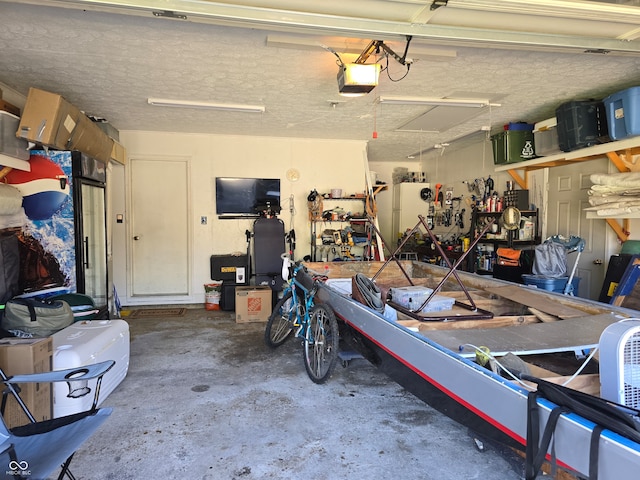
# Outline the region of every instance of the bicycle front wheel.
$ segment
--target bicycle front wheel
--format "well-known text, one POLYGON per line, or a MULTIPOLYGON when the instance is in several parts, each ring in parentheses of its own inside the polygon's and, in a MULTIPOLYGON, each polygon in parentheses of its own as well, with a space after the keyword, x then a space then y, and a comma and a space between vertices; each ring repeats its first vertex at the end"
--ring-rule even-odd
POLYGON ((335 315, 329 306, 318 304, 311 309, 309 317, 309 322, 305 334, 303 351, 305 367, 308 374, 312 381, 318 384, 322 384, 330 377, 338 357, 339 339, 338 324, 335 315))
POLYGON ((265 329, 265 333, 264 337, 266 345, 272 348, 276 348, 285 343, 292 332, 294 327, 294 322, 296 318, 296 306, 293 299, 292 291, 288 291, 276 304, 269 318, 265 329))

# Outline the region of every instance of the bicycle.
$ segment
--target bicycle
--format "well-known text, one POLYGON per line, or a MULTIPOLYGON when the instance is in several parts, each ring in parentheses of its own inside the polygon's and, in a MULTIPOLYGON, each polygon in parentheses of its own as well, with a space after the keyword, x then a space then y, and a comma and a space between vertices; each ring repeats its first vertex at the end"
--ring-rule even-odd
POLYGON ((339 334, 338 325, 335 315, 330 307, 324 304, 314 302, 314 298, 321 275, 312 275, 312 286, 305 286, 298 278, 298 273, 309 271, 299 262, 291 263, 287 255, 283 254, 283 261, 287 263, 283 267, 283 272, 288 278, 282 297, 276 304, 268 320, 265 330, 265 342, 269 347, 274 349, 284 344, 294 331, 296 338, 300 338, 303 343, 303 355, 305 368, 312 381, 319 384, 324 383, 330 376, 335 366, 338 356, 339 334))

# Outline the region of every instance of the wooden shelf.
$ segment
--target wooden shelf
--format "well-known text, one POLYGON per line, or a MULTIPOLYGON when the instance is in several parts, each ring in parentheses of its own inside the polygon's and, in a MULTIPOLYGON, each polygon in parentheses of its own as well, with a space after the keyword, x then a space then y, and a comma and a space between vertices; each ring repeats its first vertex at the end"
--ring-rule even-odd
POLYGON ((31 166, 29 161, 20 159, 3 154, 0 154, 0 166, 11 169, 11 168, 24 171, 31 171, 31 166))
MULTIPOLYGON (((521 162, 496 166, 495 171, 507 171, 522 189, 528 189, 526 172, 534 170, 574 164, 606 157, 612 162, 621 173, 630 171, 622 162, 621 155, 630 160, 632 156, 640 154, 640 135, 630 138, 608 143, 601 144, 586 148, 558 154, 521 162), (525 171, 525 176, 521 175, 518 171, 525 171)), ((629 218, 640 218, 640 214, 631 214, 607 217, 600 216, 587 212, 587 219, 604 219, 614 231, 621 242, 627 241, 629 234, 629 218), (614 219, 622 219, 622 226, 614 219)))
MULTIPOLYGON (((369 221, 375 222, 375 228, 378 228, 375 212, 370 216, 373 218, 367 218, 367 212, 362 212, 362 216, 332 220, 318 219, 310 219, 311 229, 310 230, 311 242, 311 255, 312 261, 318 261, 317 256, 318 248, 331 246, 343 249, 342 253, 350 254, 350 247, 362 248, 366 251, 369 246, 371 254, 373 251, 373 247, 375 247, 381 260, 384 260, 381 241, 378 236, 374 233, 373 227, 368 226, 369 221), (349 246, 346 242, 339 245, 334 243, 329 244, 317 243, 318 236, 317 225, 327 223, 339 224, 341 231, 344 224, 367 224, 369 240, 365 243, 355 243, 349 246)), ((357 194, 348 194, 339 198, 331 198, 329 194, 324 194, 321 195, 325 204, 334 201, 338 202, 345 201, 360 201, 366 211, 369 202, 375 203, 374 199, 368 198, 368 194, 357 194), (323 198, 327 195, 330 198, 323 198)), ((373 197, 389 187, 385 184, 377 184, 372 188, 373 197)))
MULTIPOLYGON (((537 210, 521 211, 522 218, 529 217, 534 221, 534 230, 532 238, 524 239, 518 239, 514 238, 516 233, 514 230, 507 231, 507 238, 487 238, 488 233, 477 241, 477 243, 473 250, 469 255, 469 260, 467 263, 469 271, 481 274, 489 274, 494 270, 482 268, 477 264, 480 252, 480 245, 493 245, 494 258, 499 246, 505 246, 508 248, 532 246, 540 243, 539 231, 539 221, 538 217, 539 213, 537 210)), ((484 227, 481 223, 481 219, 500 216, 504 212, 481 212, 472 210, 471 225, 470 235, 477 236, 484 227)))
MULTIPOLYGON (((619 154, 631 155, 640 154, 640 136, 622 140, 608 143, 601 144, 569 152, 563 152, 558 154, 510 164, 496 165, 495 171, 507 171, 513 176, 512 171, 520 170, 529 171, 540 169, 568 165, 593 160, 600 158, 607 157, 615 164, 619 171, 629 171, 620 160, 619 154)), ((520 187, 526 188, 526 183, 520 187)), ((514 177, 519 184, 518 178, 514 177)), ((515 172, 518 177, 522 177, 515 172)))
MULTIPOLYGON (((324 200, 355 200, 366 201, 366 194, 353 194, 340 197, 336 198, 332 198, 329 193, 324 193, 326 194, 321 194, 324 200)), ((373 196, 377 195, 380 192, 387 189, 389 187, 385 184, 376 184, 373 189, 373 196)))
MULTIPOLYGON (((501 216, 503 213, 503 211, 497 212, 490 212, 478 211, 475 213, 479 216, 501 216)), ((520 210, 521 216, 536 215, 538 214, 538 210, 520 210)))
POLYGON ((640 212, 622 214, 620 215, 611 215, 603 216, 599 215, 592 211, 586 211, 586 219, 606 219, 636 219, 640 218, 640 212))

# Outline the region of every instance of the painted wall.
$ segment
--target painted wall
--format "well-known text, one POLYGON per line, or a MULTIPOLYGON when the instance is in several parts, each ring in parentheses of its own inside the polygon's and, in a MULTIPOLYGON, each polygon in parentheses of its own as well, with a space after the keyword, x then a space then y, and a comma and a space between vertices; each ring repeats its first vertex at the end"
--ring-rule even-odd
MULTIPOLYGON (((121 131, 121 141, 126 146, 128 157, 162 155, 190 156, 192 223, 191 293, 186 297, 165 300, 175 303, 200 303, 204 301, 203 283, 209 280, 209 255, 246 251, 245 229, 252 230, 252 220, 219 220, 215 215, 215 196, 214 181, 217 176, 277 177, 282 179, 283 210, 280 216, 287 230, 295 228, 297 240, 296 259, 310 253, 310 230, 306 202, 307 194, 315 188, 322 193, 338 187, 348 194, 364 191, 365 170, 376 171, 378 179, 389 184, 390 188, 377 196, 379 227, 385 238, 392 238, 391 221, 393 191, 392 178, 394 168, 405 167, 411 171, 424 171, 433 187, 437 183, 454 188, 454 196, 462 196, 464 201, 471 196, 466 183, 481 177, 493 177, 497 191, 502 193, 510 177, 506 172, 494 172, 491 142, 484 141, 425 154, 420 162, 380 162, 366 165, 366 142, 349 141, 182 134, 121 131), (286 181, 286 171, 294 167, 301 173, 298 182, 286 181), (207 225, 200 225, 201 216, 209 218, 207 225)), ((114 282, 123 304, 155 304, 162 300, 155 298, 129 298, 127 290, 127 249, 129 245, 126 220, 123 224, 113 223, 114 282)), ((530 174, 530 202, 544 210, 545 206, 544 170, 530 174)), ((118 179, 127 184, 127 167, 123 172, 114 172, 112 187, 117 190, 113 197, 113 214, 126 213, 125 190, 116 186, 118 179)), ((640 238, 640 219, 631 222, 632 238, 640 238)), ((458 233, 455 229, 439 227, 435 232, 445 236, 458 233)), ((619 251, 618 243, 612 240, 605 257, 619 251)), ((469 228, 471 208, 466 208, 465 231, 469 228)), ((325 201, 324 209, 334 208, 338 202, 325 201)))
MULTIPOLYGON (((310 225, 307 208, 307 195, 314 188, 323 193, 339 187, 346 195, 365 191, 366 142, 354 141, 183 134, 133 131, 120 132, 121 143, 126 147, 128 158, 162 156, 181 156, 190 158, 191 223, 193 227, 190 237, 192 248, 190 294, 184 298, 171 298, 171 302, 204 303, 203 283, 210 280, 209 255, 246 252, 247 246, 245 231, 252 230, 253 220, 237 219, 219 220, 215 214, 215 178, 221 176, 281 178, 282 211, 279 217, 284 221, 286 230, 295 229, 296 241, 295 259, 299 259, 310 253, 310 225), (293 167, 301 173, 298 181, 292 183, 286 179, 286 172, 293 167), (207 224, 202 226, 200 220, 203 216, 208 218, 207 224)), ((126 252, 116 252, 124 248, 129 248, 127 215, 125 225, 114 225, 114 277, 119 295, 124 304, 158 303, 158 298, 129 298, 126 282, 128 265, 126 252)), ((114 214, 126 212, 126 199, 121 196, 118 202, 114 197, 114 214)), ((333 208, 335 203, 329 200, 324 203, 324 209, 333 208)))
POLYGON ((422 164, 418 161, 397 162, 370 162, 369 166, 372 171, 376 172, 377 179, 388 185, 386 190, 379 193, 376 198, 378 210, 378 219, 380 232, 385 240, 389 242, 395 242, 395 235, 392 231, 393 182, 393 173, 396 168, 405 168, 409 171, 422 171, 422 164))

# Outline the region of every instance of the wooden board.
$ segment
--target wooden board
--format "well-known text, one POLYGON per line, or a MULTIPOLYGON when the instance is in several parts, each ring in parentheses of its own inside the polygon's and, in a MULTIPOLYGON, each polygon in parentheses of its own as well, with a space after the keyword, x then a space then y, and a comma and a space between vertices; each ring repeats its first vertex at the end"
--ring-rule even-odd
POLYGON ((501 356, 510 352, 518 355, 587 350, 598 345, 601 333, 607 326, 621 319, 611 314, 602 314, 577 318, 573 318, 549 323, 540 323, 509 327, 481 329, 425 331, 419 332, 424 336, 449 349, 457 352, 466 357, 475 357, 475 349, 466 345, 487 346, 494 356, 501 356))
POLYGON ((420 331, 427 330, 452 330, 476 328, 496 328, 510 326, 515 326, 539 322, 537 318, 533 315, 525 315, 517 316, 497 316, 490 319, 474 320, 475 319, 457 321, 435 322, 420 322, 418 327, 420 331))
POLYGON ((561 297, 556 300, 549 298, 553 295, 545 295, 543 290, 528 287, 513 285, 515 286, 495 287, 486 288, 487 291, 511 300, 536 309, 548 314, 563 318, 581 317, 585 315, 585 311, 574 308, 564 304, 560 301, 561 297))
POLYGON ((630 264, 627 267, 614 293, 611 303, 614 305, 636 310, 640 309, 640 258, 634 258, 630 264))
POLYGON ((405 326, 414 328, 420 331, 435 330, 451 330, 475 328, 494 328, 517 325, 522 325, 532 323, 537 323, 540 321, 533 315, 524 315, 520 316, 500 316, 489 319, 475 320, 462 320, 434 322, 423 322, 419 320, 409 319, 399 319, 397 322, 405 326))
MULTIPOLYGON (((566 387, 592 395, 596 396, 600 396, 600 376, 597 374, 584 374, 576 376, 570 383, 566 385, 566 387)), ((545 380, 555 384, 564 385, 566 381, 570 379, 570 376, 559 376, 555 377, 546 377, 545 380)))

